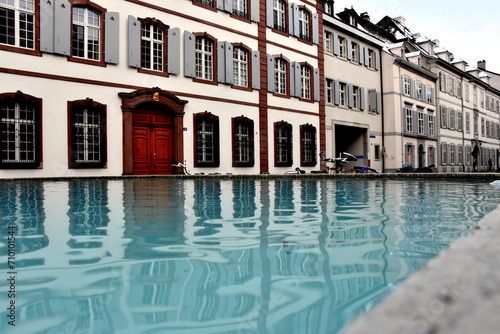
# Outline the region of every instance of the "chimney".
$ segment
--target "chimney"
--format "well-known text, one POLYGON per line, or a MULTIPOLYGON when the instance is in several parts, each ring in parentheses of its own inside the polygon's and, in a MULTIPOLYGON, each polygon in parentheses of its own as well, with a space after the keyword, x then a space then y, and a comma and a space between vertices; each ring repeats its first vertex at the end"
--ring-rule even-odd
POLYGON ((400 16, 399 16, 395 18, 394 19, 394 20, 404 26, 406 26, 406 19, 404 17, 400 16))
POLYGON ((370 21, 370 17, 368 13, 366 12, 360 14, 361 18, 367 21, 370 21))
POLYGON ((482 61, 478 61, 477 64, 477 68, 481 70, 486 71, 486 61, 484 60, 480 60, 482 61))

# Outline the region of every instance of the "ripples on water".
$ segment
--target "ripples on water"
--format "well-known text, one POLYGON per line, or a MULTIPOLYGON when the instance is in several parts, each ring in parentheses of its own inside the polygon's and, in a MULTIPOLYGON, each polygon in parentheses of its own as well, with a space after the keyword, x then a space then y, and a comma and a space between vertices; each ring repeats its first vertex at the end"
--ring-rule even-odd
MULTIPOLYGON (((500 203, 498 192, 486 182, 321 179, 233 180, 126 179, 122 180, 87 180, 52 182, 0 182, 1 241, 0 280, 8 279, 7 256, 7 228, 14 225, 16 230, 16 329, 0 322, 0 332, 73 333, 335 333, 382 298, 399 282, 418 270, 454 239, 470 233, 481 218, 500 203)), ((9 301, 3 290, 0 297, 1 317, 6 320, 9 301)))

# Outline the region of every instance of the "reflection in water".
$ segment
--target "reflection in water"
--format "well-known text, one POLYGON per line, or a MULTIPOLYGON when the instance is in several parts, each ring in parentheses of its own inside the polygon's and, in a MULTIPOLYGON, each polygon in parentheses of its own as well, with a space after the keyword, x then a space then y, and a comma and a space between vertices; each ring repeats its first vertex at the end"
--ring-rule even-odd
MULTIPOLYGON (((288 333, 335 333, 386 295, 393 286, 419 269, 453 240, 471 231, 478 220, 498 205, 499 195, 486 183, 435 181, 307 179, 285 179, 267 180, 160 179, 78 180, 64 182, 0 182, 1 250, 0 280, 5 280, 7 275, 7 227, 16 226, 16 258, 18 277, 16 288, 23 297, 17 299, 17 330, 23 325, 25 332, 50 333, 288 333)), ((16 332, 2 321, 0 328, 1 333, 16 332)), ((3 294, 0 298, 1 305, 9 305, 3 294)), ((0 316, 5 319, 7 314, 3 306, 0 316)))

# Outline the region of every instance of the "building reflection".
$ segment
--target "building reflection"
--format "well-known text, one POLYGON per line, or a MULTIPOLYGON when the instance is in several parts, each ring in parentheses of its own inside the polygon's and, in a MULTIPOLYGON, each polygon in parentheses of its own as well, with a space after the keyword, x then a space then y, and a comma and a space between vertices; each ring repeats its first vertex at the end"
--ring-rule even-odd
MULTIPOLYGON (((496 202, 485 195, 482 186, 420 181, 316 179, 274 179, 224 181, 205 178, 183 180, 158 178, 105 181, 78 180, 58 183, 57 192, 43 183, 0 183, 0 205, 3 229, 10 223, 18 227, 20 272, 30 273, 17 284, 24 297, 18 303, 19 321, 44 333, 62 332, 83 333, 112 333, 120 330, 137 333, 150 331, 187 333, 202 332, 207 328, 219 333, 326 333, 335 332, 386 294, 395 284, 420 268, 452 240, 473 229, 467 224, 495 208, 496 202), (449 224, 450 209, 461 221, 456 224, 449 224)), ((2 323, 0 330, 6 333, 11 329, 2 323)), ((3 260, 0 274, 8 272, 3 260)), ((7 243, 2 236, 3 254, 7 243)))

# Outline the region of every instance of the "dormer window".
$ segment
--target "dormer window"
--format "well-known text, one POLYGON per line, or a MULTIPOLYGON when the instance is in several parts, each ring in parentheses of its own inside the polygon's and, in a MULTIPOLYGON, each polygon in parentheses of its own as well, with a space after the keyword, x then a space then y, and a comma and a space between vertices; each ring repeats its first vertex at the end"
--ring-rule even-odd
POLYGON ((357 26, 356 17, 354 15, 350 15, 349 18, 349 23, 350 25, 355 27, 357 26))

